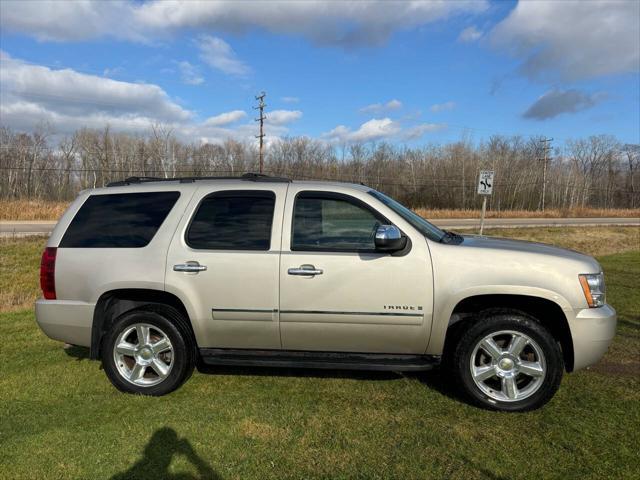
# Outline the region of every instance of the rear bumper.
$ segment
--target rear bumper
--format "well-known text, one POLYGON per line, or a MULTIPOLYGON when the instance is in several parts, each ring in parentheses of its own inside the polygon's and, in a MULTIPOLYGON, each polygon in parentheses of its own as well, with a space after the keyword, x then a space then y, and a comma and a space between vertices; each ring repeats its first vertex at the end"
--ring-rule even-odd
POLYGON ((53 339, 76 345, 89 347, 91 344, 91 331, 95 304, 91 304, 83 302, 59 300, 47 300, 41 299, 36 301, 35 306, 35 314, 37 323, 43 332, 49 337, 53 339))
POLYGON ((610 305, 604 305, 603 307, 578 310, 574 319, 569 322, 573 341, 574 353, 574 362, 573 371, 578 370, 598 362, 606 352, 616 332, 617 318, 616 312, 610 305))

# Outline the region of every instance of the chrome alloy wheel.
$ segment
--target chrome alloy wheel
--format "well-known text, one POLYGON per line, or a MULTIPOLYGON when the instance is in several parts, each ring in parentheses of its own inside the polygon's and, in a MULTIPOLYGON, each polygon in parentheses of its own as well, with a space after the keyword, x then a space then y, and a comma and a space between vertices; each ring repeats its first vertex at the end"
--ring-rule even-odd
POLYGON ((167 335, 161 330, 153 325, 142 323, 138 323, 129 326, 119 335, 113 348, 113 355, 116 367, 121 376, 129 382, 138 386, 149 387, 159 384, 169 375, 173 365, 173 347, 167 335))
POLYGON ((530 337, 520 332, 509 330, 504 330, 488 334, 476 344, 470 359, 471 376, 476 386, 485 394, 492 399, 497 401, 508 402, 520 401, 531 396, 542 386, 546 372, 546 364, 544 355, 539 345, 530 337))

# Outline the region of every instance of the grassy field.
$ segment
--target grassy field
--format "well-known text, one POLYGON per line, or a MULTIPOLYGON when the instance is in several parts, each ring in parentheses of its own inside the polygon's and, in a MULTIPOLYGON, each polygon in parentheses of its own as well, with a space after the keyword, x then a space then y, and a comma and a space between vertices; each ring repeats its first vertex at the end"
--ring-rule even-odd
POLYGON ((566 376, 556 397, 544 409, 524 414, 503 414, 479 410, 460 401, 437 371, 418 375, 230 368, 195 374, 179 391, 161 399, 120 394, 109 383, 97 362, 87 360, 87 349, 63 346, 46 338, 35 325, 32 311, 23 305, 37 294, 37 267, 43 239, 0 242, 0 289, 16 299, 0 316, 0 479, 127 479, 176 478, 186 479, 381 478, 522 479, 535 478, 638 478, 640 431, 640 258, 637 229, 592 229, 588 244, 578 229, 516 230, 499 230, 500 235, 542 239, 597 255, 606 272, 609 302, 617 308, 620 318, 618 333, 608 355, 595 367, 566 376))
MULTIPOLYGON (((544 211, 515 210, 487 211, 487 218, 558 218, 607 217, 615 217, 640 218, 640 209, 607 209, 585 208, 575 208, 573 209, 548 209, 544 211)), ((0 221, 5 220, 57 220, 68 206, 68 202, 37 200, 3 200, 0 204, 0 221)), ((480 210, 460 209, 428 209, 420 208, 415 210, 426 219, 480 218, 480 210)))
MULTIPOLYGON (((588 208, 575 208, 571 209, 546 209, 545 211, 531 210, 487 210, 486 215, 487 218, 593 218, 600 217, 605 218, 609 217, 620 218, 640 218, 640 209, 610 209, 588 208)), ((418 208, 415 211, 426 219, 453 219, 480 218, 480 210, 462 209, 432 209, 418 208)))
POLYGON ((70 202, 64 202, 40 200, 3 200, 0 204, 0 220, 56 220, 61 216, 68 206, 70 202))

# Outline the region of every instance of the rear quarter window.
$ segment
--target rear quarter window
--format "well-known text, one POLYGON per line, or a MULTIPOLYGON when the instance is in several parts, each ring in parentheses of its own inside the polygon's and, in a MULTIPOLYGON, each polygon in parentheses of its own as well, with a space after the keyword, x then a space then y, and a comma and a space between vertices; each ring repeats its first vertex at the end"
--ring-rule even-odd
POLYGON ((90 196, 84 203, 71 222, 60 243, 59 247, 64 248, 138 248, 146 246, 152 239, 180 196, 180 192, 146 192, 138 193, 97 195, 90 196))

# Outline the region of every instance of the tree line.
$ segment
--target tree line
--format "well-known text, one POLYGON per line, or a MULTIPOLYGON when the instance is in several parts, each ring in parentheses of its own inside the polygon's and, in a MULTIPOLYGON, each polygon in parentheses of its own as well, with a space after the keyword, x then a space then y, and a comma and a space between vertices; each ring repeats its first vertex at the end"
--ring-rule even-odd
MULTIPOLYGON (((297 179, 321 179, 363 183, 388 194, 411 207, 470 209, 478 208, 480 201, 476 192, 479 170, 495 170, 494 194, 489 198, 489 208, 496 210, 536 210, 542 207, 544 158, 544 145, 538 137, 505 136, 495 135, 476 143, 466 139, 446 144, 429 144, 418 147, 398 146, 383 142, 363 144, 333 145, 306 137, 285 138, 270 143, 265 149, 265 173, 297 179)), ((180 141, 169 128, 154 126, 146 136, 113 132, 109 127, 99 130, 83 129, 57 140, 43 127, 29 133, 17 132, 5 127, 0 128, 0 199, 18 199, 70 200, 82 189, 106 186, 108 182, 132 176, 162 177, 238 175, 258 171, 258 152, 255 144, 228 140, 221 144, 197 144, 180 141)), ((640 208, 638 169, 640 165, 640 145, 620 143, 614 136, 598 135, 557 144, 546 161, 546 183, 544 204, 547 208, 566 209, 581 207, 606 208, 640 208)))

